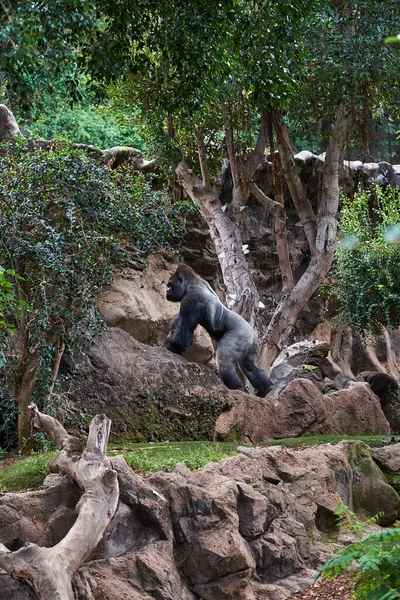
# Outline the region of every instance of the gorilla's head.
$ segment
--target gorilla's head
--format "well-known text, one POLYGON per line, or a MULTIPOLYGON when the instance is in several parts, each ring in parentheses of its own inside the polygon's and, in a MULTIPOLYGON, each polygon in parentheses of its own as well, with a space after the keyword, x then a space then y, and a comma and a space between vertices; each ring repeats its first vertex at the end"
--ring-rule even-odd
POLYGON ((175 272, 171 277, 167 285, 167 290, 166 297, 168 301, 175 302, 180 302, 183 298, 187 291, 187 287, 190 282, 195 281, 198 277, 193 270, 189 267, 185 265, 179 265, 175 272))

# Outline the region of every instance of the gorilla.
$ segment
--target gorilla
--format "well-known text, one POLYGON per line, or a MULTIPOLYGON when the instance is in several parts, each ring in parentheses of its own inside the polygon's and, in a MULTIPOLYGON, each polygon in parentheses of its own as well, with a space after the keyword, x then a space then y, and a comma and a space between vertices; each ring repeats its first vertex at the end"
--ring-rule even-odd
POLYGON ((257 335, 249 323, 236 313, 228 309, 221 303, 216 294, 208 283, 197 275, 191 268, 185 265, 180 265, 170 279, 167 285, 166 299, 172 302, 181 302, 179 313, 173 317, 164 346, 169 350, 177 354, 181 354, 193 344, 193 333, 198 324, 202 325, 213 339, 218 342, 216 357, 218 373, 225 385, 231 389, 242 389, 243 385, 236 370, 237 364, 257 392, 258 396, 263 397, 269 392, 273 385, 265 372, 257 365, 258 345, 257 335))

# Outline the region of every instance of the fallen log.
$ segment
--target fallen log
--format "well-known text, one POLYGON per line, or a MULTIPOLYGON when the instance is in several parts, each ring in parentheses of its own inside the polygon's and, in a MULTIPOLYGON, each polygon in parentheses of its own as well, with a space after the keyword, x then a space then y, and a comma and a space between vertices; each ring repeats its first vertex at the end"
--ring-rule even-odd
POLYGON ((98 544, 117 507, 119 495, 119 485, 116 473, 105 455, 110 431, 111 421, 104 414, 95 415, 90 425, 86 450, 83 451, 82 443, 77 437, 69 435, 62 425, 54 418, 40 412, 34 403, 28 407, 33 416, 34 425, 51 437, 59 450, 59 454, 50 463, 51 470, 68 475, 77 482, 83 493, 76 507, 78 516, 74 524, 65 537, 57 544, 50 548, 29 544, 13 553, 0 543, 0 568, 4 569, 10 576, 31 586, 41 600, 74 600, 71 577, 98 544))

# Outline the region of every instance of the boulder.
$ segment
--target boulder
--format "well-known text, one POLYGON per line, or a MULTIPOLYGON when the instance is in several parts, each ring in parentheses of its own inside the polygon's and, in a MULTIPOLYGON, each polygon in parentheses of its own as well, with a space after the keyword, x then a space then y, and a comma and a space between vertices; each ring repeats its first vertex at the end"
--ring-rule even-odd
MULTIPOLYGON (((179 303, 171 303, 166 300, 166 287, 170 276, 178 265, 159 253, 151 256, 146 267, 142 270, 130 268, 126 270, 112 282, 109 288, 98 300, 99 307, 103 318, 108 326, 120 328, 128 333, 139 342, 152 345, 162 345, 167 335, 170 321, 179 310, 179 303)), ((214 349, 211 339, 205 330, 199 326, 195 332, 193 346, 184 353, 184 357, 190 361, 206 364, 211 360, 214 354, 214 349)))
POLYGON ((396 443, 396 444, 385 447, 372 449, 371 452, 373 458, 380 468, 386 473, 396 476, 400 476, 400 443, 396 443))
POLYGON ((91 416, 105 412, 113 421, 112 440, 136 441, 202 439, 212 439, 216 419, 235 399, 246 395, 242 392, 228 390, 218 377, 214 368, 189 362, 183 358, 162 348, 143 345, 127 333, 117 328, 112 328, 96 339, 96 343, 83 354, 76 353, 73 359, 66 358, 61 369, 71 377, 65 385, 72 403, 76 410, 84 412, 91 416))
POLYGON ((357 380, 367 382, 370 386, 372 390, 380 399, 382 409, 390 425, 392 433, 400 433, 400 408, 399 385, 396 379, 385 373, 370 371, 364 371, 357 376, 357 380))
POLYGON ((271 368, 269 375, 272 381, 275 385, 273 393, 276 397, 284 389, 289 382, 296 378, 302 378, 309 379, 322 391, 325 387, 325 382, 326 378, 333 380, 337 374, 342 372, 328 357, 330 349, 330 345, 328 341, 305 340, 294 344, 284 349, 275 360, 271 368))
POLYGON ((337 434, 355 435, 386 434, 390 433, 390 426, 381 407, 379 399, 372 391, 369 385, 364 383, 349 381, 346 388, 337 392, 325 394, 323 396, 327 419, 332 425, 337 434))
POLYGON ((0 104, 0 142, 4 142, 12 139, 15 137, 23 137, 20 131, 17 123, 15 118, 13 114, 4 104, 0 104))
MULTIPOLYGON (((382 510, 382 523, 393 524, 400 499, 371 457, 371 450, 361 442, 344 441, 334 446, 330 444, 296 449, 277 447, 264 448, 244 447, 237 456, 206 465, 203 469, 193 472, 179 464, 172 473, 158 473, 145 477, 133 472, 121 456, 110 458, 112 467, 117 472, 120 490, 120 502, 117 511, 97 548, 73 576, 75 600, 90 598, 148 600, 258 600, 272 598, 283 599, 310 584, 321 564, 340 547, 340 531, 335 516, 335 508, 341 500, 359 514, 369 518, 382 510)), ((58 541, 58 533, 49 526, 53 513, 76 505, 80 492, 65 476, 49 475, 43 489, 21 494, 0 494, 0 510, 14 504, 22 517, 18 535, 18 546, 39 540, 34 530, 45 532, 47 545, 51 546, 58 541)), ((27 589, 0 573, 4 598, 28 599, 34 597, 27 589)), ((10 547, 12 542, 0 520, 0 541, 10 547)), ((64 525, 67 530, 70 523, 67 517, 64 525)))
POLYGON ((374 433, 379 434, 387 434, 390 430, 389 424, 384 415, 378 398, 365 383, 350 382, 348 389, 323 395, 311 381, 299 378, 290 382, 276 399, 272 394, 263 399, 243 395, 236 397, 231 406, 218 417, 215 428, 216 438, 222 440, 242 440, 254 443, 276 438, 296 437, 302 435, 358 435, 374 433))

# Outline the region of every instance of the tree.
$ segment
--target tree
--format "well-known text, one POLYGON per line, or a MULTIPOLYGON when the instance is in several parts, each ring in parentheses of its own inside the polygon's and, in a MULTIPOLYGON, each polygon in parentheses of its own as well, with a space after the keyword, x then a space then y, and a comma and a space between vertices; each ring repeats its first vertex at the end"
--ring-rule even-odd
MULTIPOLYGON (((239 0, 210 5, 200 0, 184 3, 177 0, 170 11, 161 3, 145 11, 147 22, 142 18, 142 38, 132 37, 125 69, 125 85, 119 89, 119 97, 128 92, 145 115, 150 113, 153 123, 163 123, 170 140, 185 158, 176 168, 179 180, 191 198, 200 208, 209 225, 224 277, 228 305, 254 324, 259 311, 259 296, 244 255, 239 225, 251 195, 275 214, 279 257, 282 270, 283 295, 263 337, 262 363, 268 366, 286 342, 297 318, 330 269, 333 259, 339 204, 339 175, 346 143, 352 142, 379 108, 389 110, 395 106, 398 90, 395 74, 399 67, 399 52, 384 44, 384 32, 392 28, 394 4, 390 1, 301 3, 243 2, 239 0), (286 240, 284 208, 280 198, 269 199, 255 182, 255 173, 266 160, 266 148, 270 151, 272 170, 275 166, 274 140, 279 151, 279 158, 289 193, 309 244, 310 260, 308 268, 298 281, 293 280, 286 240), (318 207, 312 205, 298 172, 285 117, 287 113, 312 124, 322 119, 327 151, 321 162, 321 188, 318 207), (231 202, 226 203, 221 194, 223 174, 215 178, 215 164, 227 153, 233 190, 231 202), (196 146, 198 154, 198 164, 193 153, 196 146)), ((95 77, 109 78, 113 75, 98 62, 99 53, 107 39, 107 57, 121 57, 131 32, 130 23, 124 28, 114 6, 107 14, 109 23, 100 37, 93 37, 89 64, 95 77)))
POLYGON ((33 398, 41 406, 52 393, 65 347, 84 337, 89 344, 104 327, 96 306, 97 295, 110 283, 116 271, 131 260, 143 262, 150 251, 168 245, 168 240, 180 231, 182 205, 172 205, 165 190, 153 192, 150 183, 127 165, 115 171, 69 144, 53 143, 46 151, 40 146, 12 142, 0 148, 0 185, 2 192, 2 203, 0 207, 0 261, 6 269, 13 269, 19 276, 17 293, 24 306, 15 324, 18 335, 8 338, 7 363, 4 369, 6 386, 10 396, 16 399, 18 410, 18 442, 21 447, 32 431, 27 406, 33 398))
MULTIPOLYGON (((143 121, 169 164, 183 158, 176 170, 181 183, 207 220, 222 268, 228 305, 264 331, 259 295, 246 261, 239 225, 251 196, 273 212, 284 288, 281 300, 263 336, 262 363, 268 366, 286 342, 297 318, 328 272, 332 262, 339 204, 339 173, 346 144, 355 142, 378 111, 395 109, 398 93, 399 48, 384 44, 385 34, 396 26, 392 0, 352 1, 346 0, 287 2, 224 0, 216 4, 203 0, 150 2, 97 3, 90 26, 79 40, 79 56, 92 80, 103 86, 115 81, 115 96, 140 108, 143 121), (276 172, 275 144, 279 151, 279 161, 286 183, 284 202, 293 202, 309 245, 310 263, 299 281, 291 271, 286 237, 284 208, 281 198, 268 198, 257 184, 255 177, 261 165, 265 167, 268 148, 271 171, 276 172), (287 116, 315 127, 317 122, 326 141, 326 155, 321 162, 321 190, 318 206, 313 206, 299 175, 289 135, 287 116), (232 198, 228 203, 222 192, 227 173, 232 181, 232 198), (217 166, 226 155, 223 170, 217 177, 217 166)), ((70 48, 74 45, 75 28, 68 20, 70 48)))

